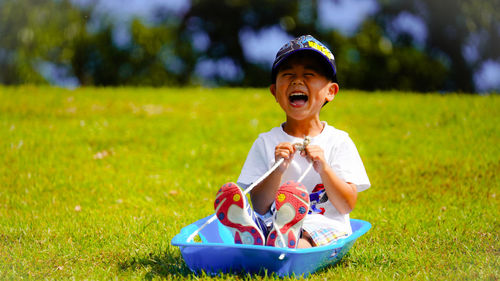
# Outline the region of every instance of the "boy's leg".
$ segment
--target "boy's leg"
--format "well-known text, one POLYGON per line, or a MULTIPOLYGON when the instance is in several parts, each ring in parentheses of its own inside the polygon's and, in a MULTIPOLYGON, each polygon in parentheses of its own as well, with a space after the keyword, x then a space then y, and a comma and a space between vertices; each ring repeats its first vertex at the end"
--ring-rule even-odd
POLYGON ((296 248, 300 238, 302 223, 308 212, 309 208, 309 196, 306 189, 302 184, 292 181, 288 181, 279 188, 275 198, 276 212, 274 216, 273 227, 269 233, 266 244, 271 246, 280 247, 296 248))
POLYGON ((267 237, 272 227, 274 218, 274 214, 276 213, 276 206, 274 202, 273 203, 268 211, 264 214, 260 214, 254 211, 255 217, 256 217, 255 221, 259 226, 263 233, 264 237, 267 237))
POLYGON ((306 231, 302 230, 302 235, 300 239, 299 240, 297 248, 308 248, 315 247, 316 245, 309 234, 306 231))
POLYGON ((255 216, 253 211, 248 203, 246 196, 242 192, 239 186, 234 183, 227 183, 222 186, 218 192, 214 204, 215 213, 220 222, 229 228, 233 235, 235 243, 242 244, 263 245, 265 241, 265 238, 261 230, 255 221, 255 216))

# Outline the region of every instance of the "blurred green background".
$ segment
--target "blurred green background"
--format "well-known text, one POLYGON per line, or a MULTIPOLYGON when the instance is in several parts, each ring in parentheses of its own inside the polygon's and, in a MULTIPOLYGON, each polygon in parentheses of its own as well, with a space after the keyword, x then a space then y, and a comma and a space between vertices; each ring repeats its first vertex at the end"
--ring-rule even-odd
POLYGON ((279 0, 273 1, 253 0, 191 0, 120 1, 110 0, 0 0, 0 84, 49 84, 67 87, 89 86, 189 86, 193 85, 259 87, 267 86, 270 82, 269 69, 276 52, 283 43, 301 34, 311 34, 330 47, 336 56, 341 87, 349 89, 456 92, 479 93, 498 92, 500 88, 500 0, 416 0, 408 1, 386 0, 315 0, 279 0))

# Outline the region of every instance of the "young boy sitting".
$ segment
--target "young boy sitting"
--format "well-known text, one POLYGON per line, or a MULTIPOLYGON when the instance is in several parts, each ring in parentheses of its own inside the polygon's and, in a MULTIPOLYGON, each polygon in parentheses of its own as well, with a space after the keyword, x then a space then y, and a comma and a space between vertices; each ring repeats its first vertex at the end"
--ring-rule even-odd
POLYGON ((357 193, 371 186, 362 162, 355 146, 348 134, 329 125, 320 119, 320 111, 325 104, 333 100, 339 89, 336 77, 336 68, 333 54, 320 42, 308 34, 297 38, 284 45, 278 52, 272 68, 272 83, 269 89, 287 116, 286 121, 280 126, 260 135, 254 143, 248 155, 238 180, 238 185, 231 183, 224 184, 217 194, 214 204, 216 214, 221 223, 228 227, 234 235, 235 243, 295 248, 304 248, 325 245, 352 233, 348 214, 355 208, 357 193), (285 159, 281 165, 250 191, 253 211, 239 186, 246 188, 269 170, 281 158, 285 159), (315 171, 306 174, 301 183, 295 182, 308 169, 311 161, 315 171), (295 155, 305 137, 311 142, 300 150, 300 155, 295 155))

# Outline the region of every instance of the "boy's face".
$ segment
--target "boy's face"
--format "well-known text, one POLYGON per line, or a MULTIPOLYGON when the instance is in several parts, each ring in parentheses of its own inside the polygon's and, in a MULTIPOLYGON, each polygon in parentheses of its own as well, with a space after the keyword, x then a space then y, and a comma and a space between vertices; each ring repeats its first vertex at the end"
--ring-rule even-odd
POLYGON ((280 67, 276 77, 276 83, 270 86, 271 93, 275 96, 276 100, 280 105, 287 115, 287 117, 296 120, 303 120, 313 118, 319 118, 320 111, 325 102, 332 100, 337 93, 339 88, 337 84, 327 79, 322 68, 322 58, 315 56, 299 56, 291 55, 280 67))

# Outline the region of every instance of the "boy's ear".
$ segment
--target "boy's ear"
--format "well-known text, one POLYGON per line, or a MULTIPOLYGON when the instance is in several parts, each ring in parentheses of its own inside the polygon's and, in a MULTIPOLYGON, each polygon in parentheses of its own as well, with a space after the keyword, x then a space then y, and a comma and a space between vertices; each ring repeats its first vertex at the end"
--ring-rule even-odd
POLYGON ((339 85, 336 83, 331 83, 331 85, 329 87, 328 95, 326 96, 326 100, 327 102, 332 101, 338 92, 339 90, 339 85))
POLYGON ((271 84, 269 88, 270 90, 270 91, 275 98, 276 100, 276 84, 271 84))

